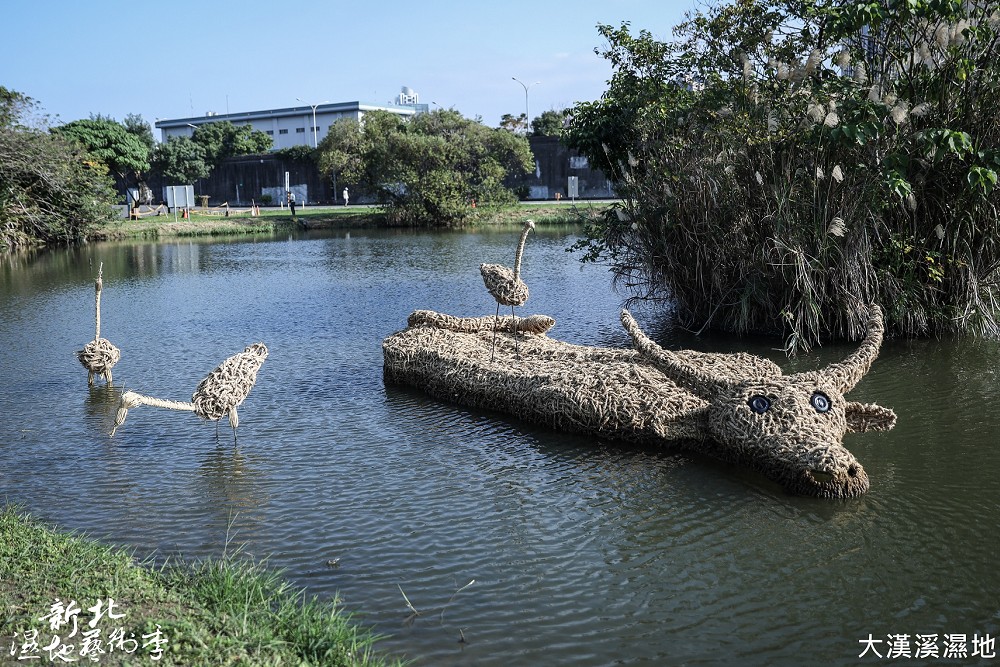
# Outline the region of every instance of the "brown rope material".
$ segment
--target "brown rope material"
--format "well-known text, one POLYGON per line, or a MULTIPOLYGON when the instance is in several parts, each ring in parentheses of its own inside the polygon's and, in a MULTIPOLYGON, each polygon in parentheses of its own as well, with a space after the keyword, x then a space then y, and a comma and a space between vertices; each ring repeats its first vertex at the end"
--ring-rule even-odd
POLYGON ((524 224, 517 248, 513 270, 505 266, 497 264, 481 264, 480 271, 485 285, 487 289, 500 305, 515 306, 523 305, 529 297, 529 291, 527 286, 520 277, 520 270, 523 253, 528 233, 534 228, 534 223, 531 219, 524 224))
POLYGON ((427 310, 416 310, 408 317, 408 326, 413 327, 423 325, 466 333, 472 333, 497 330, 536 333, 545 333, 554 326, 555 322, 553 318, 543 315, 533 315, 526 317, 518 317, 504 316, 498 318, 491 316, 468 318, 462 318, 427 310))
POLYGON ((76 352, 77 357, 80 362, 88 371, 88 385, 93 385, 95 376, 103 376, 108 385, 112 383, 112 369, 120 359, 121 355, 120 350, 109 341, 101 337, 101 295, 103 284, 102 275, 103 261, 99 266, 98 276, 95 282, 95 338, 82 349, 76 352))
POLYGON ((559 429, 624 440, 670 445, 697 451, 758 470, 794 493, 827 497, 861 496, 870 486, 864 469, 841 443, 847 431, 886 430, 893 427, 896 415, 883 407, 846 401, 838 387, 846 375, 852 378, 868 367, 881 339, 881 328, 874 325, 856 353, 825 371, 783 376, 776 363, 744 353, 728 354, 664 350, 646 337, 626 311, 621 319, 636 339, 637 351, 571 345, 548 337, 543 333, 498 334, 495 361, 491 361, 491 333, 488 328, 468 331, 454 323, 488 318, 456 318, 427 311, 416 311, 410 318, 411 326, 383 340, 384 374, 387 380, 414 386, 442 399, 476 407, 497 410, 559 429), (515 340, 519 340, 521 359, 515 362, 515 340))
POLYGON ((192 412, 204 419, 216 421, 228 414, 230 424, 235 431, 239 424, 237 407, 242 404, 255 384, 257 374, 268 355, 267 347, 261 342, 249 346, 242 352, 227 358, 198 384, 189 403, 155 398, 129 391, 122 395, 111 435, 125 422, 129 408, 145 405, 192 412))

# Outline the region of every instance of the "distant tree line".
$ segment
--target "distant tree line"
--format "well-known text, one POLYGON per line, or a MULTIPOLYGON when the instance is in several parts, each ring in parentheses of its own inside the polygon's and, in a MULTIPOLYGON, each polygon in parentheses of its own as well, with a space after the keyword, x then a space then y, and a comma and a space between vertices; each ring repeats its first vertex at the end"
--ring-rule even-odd
MULTIPOLYGON (((135 113, 120 122, 103 114, 54 126, 40 111, 37 102, 24 94, 0 87, 0 253, 36 244, 77 243, 85 240, 90 228, 111 218, 113 204, 124 203, 123 192, 138 191, 140 200, 152 196, 147 185, 154 172, 167 183, 188 184, 208 177, 226 158, 269 151, 273 142, 268 134, 222 120, 197 126, 190 137, 172 137, 161 143, 155 143, 151 126, 135 113)), ((361 123, 345 119, 335 124, 316 150, 303 146, 277 151, 285 159, 313 162, 323 173, 337 176, 340 181, 354 183, 373 196, 394 224, 441 226, 462 225, 477 207, 501 207, 516 202, 516 195, 503 184, 508 176, 524 176, 534 167, 525 132, 509 122, 494 130, 451 109, 440 109, 405 121, 386 112, 369 112, 361 123)), ((534 135, 560 136, 566 127, 566 112, 546 111, 531 122, 534 135)))

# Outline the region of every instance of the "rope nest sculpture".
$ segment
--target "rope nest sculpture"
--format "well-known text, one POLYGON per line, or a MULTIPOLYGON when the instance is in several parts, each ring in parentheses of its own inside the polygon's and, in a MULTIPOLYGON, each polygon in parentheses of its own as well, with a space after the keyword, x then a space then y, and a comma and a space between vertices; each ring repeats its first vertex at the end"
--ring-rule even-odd
POLYGON ((95 376, 103 376, 107 384, 112 384, 112 370, 121 358, 120 350, 108 340, 100 337, 101 329, 101 295, 103 284, 102 278, 103 262, 99 266, 98 276, 95 282, 95 312, 95 338, 82 349, 76 352, 78 360, 88 370, 88 385, 93 386, 95 376))
POLYGON ((496 360, 491 360, 493 329, 489 317, 461 318, 425 311, 413 312, 407 328, 383 340, 385 380, 415 386, 439 398, 470 406, 502 411, 553 428, 628 441, 663 444, 699 452, 757 470, 794 493, 824 497, 851 497, 865 494, 870 484, 863 468, 841 442, 848 431, 888 430, 894 426, 896 415, 886 408, 847 401, 843 396, 859 381, 877 356, 883 334, 881 309, 871 305, 866 338, 848 359, 816 371, 785 376, 774 362, 746 353, 728 354, 665 350, 645 336, 627 310, 622 312, 621 321, 633 339, 635 350, 579 346, 548 338, 544 330, 532 329, 515 320, 505 323, 496 341, 496 360), (518 336, 521 360, 513 364, 518 336))
POLYGON ((226 359, 197 385, 190 402, 173 401, 146 396, 129 390, 122 395, 111 435, 125 422, 129 409, 142 405, 147 405, 191 412, 204 419, 218 422, 224 415, 228 415, 230 424, 235 432, 239 424, 237 407, 242 404, 255 384, 257 373, 268 356, 268 350, 262 342, 249 345, 244 351, 226 359))

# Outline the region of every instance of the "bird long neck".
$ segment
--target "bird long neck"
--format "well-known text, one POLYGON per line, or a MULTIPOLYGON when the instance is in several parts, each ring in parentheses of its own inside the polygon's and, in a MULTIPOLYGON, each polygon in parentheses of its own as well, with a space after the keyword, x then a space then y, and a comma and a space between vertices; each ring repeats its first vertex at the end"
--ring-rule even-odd
POLYGON ((184 411, 195 412, 195 405, 190 402, 184 402, 161 399, 147 396, 131 391, 126 391, 121 397, 113 428, 110 434, 113 436, 118 428, 125 422, 129 409, 143 405, 147 405, 152 406, 184 411))
POLYGON ((525 225, 520 236, 519 242, 517 247, 514 265, 513 269, 515 281, 520 279, 520 273, 522 258, 528 234, 531 228, 527 225, 525 225))
POLYGON ((95 318, 95 340, 100 339, 100 331, 101 327, 100 310, 102 283, 102 276, 103 262, 100 262, 98 276, 95 282, 95 309, 96 313, 95 318))

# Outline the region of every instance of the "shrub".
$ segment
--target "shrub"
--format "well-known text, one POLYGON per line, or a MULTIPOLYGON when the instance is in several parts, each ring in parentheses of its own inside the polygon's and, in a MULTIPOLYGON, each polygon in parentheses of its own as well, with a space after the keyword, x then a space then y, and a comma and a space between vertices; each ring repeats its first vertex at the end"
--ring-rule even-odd
POLYGON ((742 0, 695 15, 677 28, 678 41, 664 45, 644 32, 633 38, 627 24, 618 29, 602 26, 616 72, 602 101, 578 106, 570 143, 610 170, 624 203, 591 232, 589 255, 609 260, 618 276, 645 297, 669 299, 686 325, 785 333, 788 352, 808 349, 826 335, 856 337, 862 332, 866 302, 881 302, 895 330, 910 335, 958 331, 998 334, 995 281, 1000 260, 997 176, 1000 166, 1000 15, 984 0, 968 2, 929 0, 829 3, 787 3, 776 0, 742 0))

